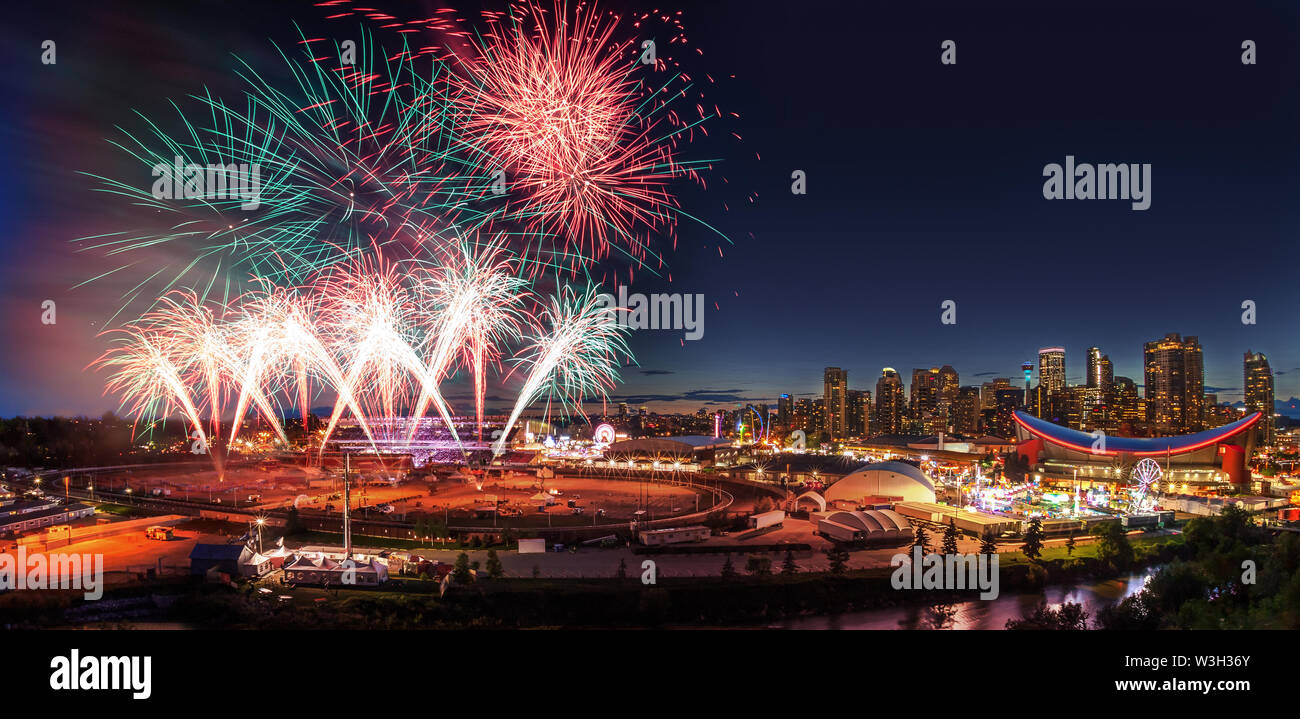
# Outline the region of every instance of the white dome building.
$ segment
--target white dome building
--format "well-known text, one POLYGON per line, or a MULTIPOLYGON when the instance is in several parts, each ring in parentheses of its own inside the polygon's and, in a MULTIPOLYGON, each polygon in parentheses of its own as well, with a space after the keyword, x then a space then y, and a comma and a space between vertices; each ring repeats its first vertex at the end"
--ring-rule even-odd
POLYGON ((865 540, 904 540, 912 538, 912 526, 908 519, 890 510, 867 510, 865 511, 843 511, 830 513, 824 520, 854 529, 865 540))
POLYGON ((934 484, 919 468, 906 462, 887 461, 864 466, 843 477, 825 490, 823 494, 827 502, 842 501, 858 502, 867 497, 902 497, 901 501, 918 502, 935 502, 934 484))

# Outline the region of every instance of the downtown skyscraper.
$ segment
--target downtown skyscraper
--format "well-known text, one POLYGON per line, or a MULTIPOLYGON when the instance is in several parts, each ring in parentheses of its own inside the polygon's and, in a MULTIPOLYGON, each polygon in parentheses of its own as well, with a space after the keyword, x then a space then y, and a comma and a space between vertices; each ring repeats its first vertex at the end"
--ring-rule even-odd
POLYGON ((1248 350, 1244 356, 1244 403, 1248 412, 1259 412, 1263 414, 1259 424, 1261 434, 1266 444, 1272 444, 1274 437, 1274 377, 1267 357, 1261 353, 1253 353, 1248 350))
POLYGON ((881 376, 876 383, 875 404, 875 426, 872 434, 899 434, 903 423, 905 406, 904 392, 902 382, 896 370, 892 368, 887 367, 882 369, 881 376))
POLYGON ((1039 385, 1044 395, 1049 396, 1058 393, 1066 387, 1065 358, 1065 351, 1063 347, 1049 347, 1040 349, 1038 354, 1039 362, 1039 385))
POLYGON ((1200 431, 1204 424, 1204 369, 1202 351, 1196 336, 1189 336, 1184 339, 1172 332, 1160 340, 1144 343, 1145 392, 1148 420, 1160 431, 1170 435, 1200 431))
POLYGON ((833 440, 847 437, 848 413, 847 390, 847 371, 838 367, 827 367, 824 371, 824 406, 825 410, 823 430, 827 439, 833 440))

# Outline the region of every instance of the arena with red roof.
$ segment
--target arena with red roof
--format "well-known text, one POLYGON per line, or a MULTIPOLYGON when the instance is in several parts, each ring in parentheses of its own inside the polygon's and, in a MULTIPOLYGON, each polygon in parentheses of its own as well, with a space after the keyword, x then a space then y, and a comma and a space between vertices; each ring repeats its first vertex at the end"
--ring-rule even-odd
POLYGON ((1234 484, 1247 485, 1251 477, 1246 469, 1246 462, 1257 441, 1255 428, 1263 415, 1256 412, 1230 424, 1191 434, 1169 437, 1118 437, 1080 431, 1057 425, 1027 413, 1018 411, 1013 413, 1018 441, 1017 452, 1032 462, 1072 469, 1104 465, 1108 467, 1118 461, 1135 460, 1147 457, 1155 458, 1168 468, 1178 467, 1185 475, 1223 475, 1234 484))

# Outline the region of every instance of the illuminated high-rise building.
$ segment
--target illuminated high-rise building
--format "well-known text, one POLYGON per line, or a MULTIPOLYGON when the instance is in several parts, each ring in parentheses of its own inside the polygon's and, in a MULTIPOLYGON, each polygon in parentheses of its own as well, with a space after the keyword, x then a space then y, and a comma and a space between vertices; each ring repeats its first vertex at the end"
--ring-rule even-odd
POLYGON ((1062 419, 1061 424, 1072 429, 1084 430, 1089 416, 1093 395, 1098 391, 1094 388, 1083 385, 1073 385, 1065 388, 1059 395, 1059 412, 1062 419))
POLYGON ((939 399, 939 368, 919 368, 913 370, 910 391, 910 409, 914 418, 920 418, 930 413, 937 407, 939 399))
POLYGON ((1015 437, 1013 414, 1020 405, 1023 399, 1023 392, 1017 388, 1002 388, 995 391, 995 405, 993 409, 988 411, 988 422, 984 431, 988 434, 1005 439, 1015 437))
POLYGON ((1117 422, 1138 422, 1145 419, 1139 405, 1139 397, 1136 382, 1130 378, 1121 376, 1114 378, 1113 387, 1113 402, 1114 406, 1113 415, 1117 422))
POLYGON ((1102 354, 1099 348, 1094 346, 1086 350, 1086 381, 1084 387, 1087 391, 1079 394, 1078 400, 1081 404, 1078 410, 1079 429, 1091 431, 1096 429, 1111 430, 1118 421, 1112 412, 1113 398, 1113 365, 1108 355, 1102 354))
POLYGON ((1171 434, 1181 434, 1199 431, 1203 428, 1204 408, 1203 356, 1197 337, 1189 335, 1185 340, 1176 333, 1170 333, 1160 340, 1144 343, 1145 382, 1144 387, 1148 418, 1159 431, 1171 434))
POLYGON ((847 393, 847 406, 846 435, 852 437, 866 437, 869 432, 872 393, 867 390, 857 390, 849 389, 847 393))
POLYGON ((991 409, 996 406, 996 391, 1002 389, 1010 389, 1012 386, 1010 378, 994 378, 993 380, 983 383, 980 388, 980 399, 981 411, 991 409))
POLYGON ((938 371, 938 395, 939 403, 951 406, 956 400, 960 389, 958 372, 954 368, 949 365, 945 365, 938 371))
POLYGON ((1050 395, 1062 391, 1066 385, 1065 362, 1065 350, 1061 347, 1049 347, 1040 349, 1038 354, 1039 360, 1039 385, 1044 393, 1050 395))
POLYGON ((810 435, 820 431, 820 413, 816 408, 816 402, 808 398, 799 398, 794 403, 793 416, 791 422, 791 430, 798 429, 810 435))
POLYGON ((847 402, 847 371, 837 367, 827 367, 824 371, 824 421, 823 430, 828 440, 841 439, 847 436, 846 432, 848 407, 847 402))
POLYGON ((794 416, 794 403, 790 394, 781 394, 778 399, 777 406, 776 422, 783 431, 788 433, 793 427, 792 423, 794 416))
POLYGON ((952 408, 956 402, 960 387, 959 376, 956 370, 950 365, 945 365, 938 370, 937 381, 937 405, 932 417, 931 425, 925 430, 929 433, 948 430, 952 423, 952 408))
POLYGON ((903 386, 896 369, 886 367, 882 369, 881 376, 876 383, 875 402, 875 426, 872 433, 877 435, 884 434, 899 434, 902 426, 905 403, 903 386))
POLYGON ((972 437, 978 437, 981 405, 980 387, 974 386, 959 387, 959 389, 950 414, 950 422, 954 433, 972 437))
MULTIPOLYGON (((1022 363, 1022 370, 1024 378, 1024 393, 1023 404, 1027 406, 1030 402, 1030 398, 1032 379, 1032 375, 1034 363, 1027 361, 1022 363)), ((986 406, 992 406, 991 403, 986 406)))
POLYGON ((1261 412, 1263 416, 1259 423, 1261 435, 1265 443, 1271 445, 1274 440, 1274 420, 1275 402, 1274 379, 1268 359, 1264 354, 1247 351, 1244 356, 1244 403, 1248 412, 1261 412))

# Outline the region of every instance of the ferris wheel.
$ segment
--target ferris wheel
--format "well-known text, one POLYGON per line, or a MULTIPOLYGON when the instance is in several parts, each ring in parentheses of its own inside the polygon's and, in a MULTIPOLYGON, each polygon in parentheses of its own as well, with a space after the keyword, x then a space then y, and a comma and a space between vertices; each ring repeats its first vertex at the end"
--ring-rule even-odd
POLYGON ((1128 514, 1134 514, 1146 509, 1151 502, 1148 495, 1154 485, 1158 491, 1158 484, 1163 475, 1163 471, 1158 462, 1150 458, 1144 458, 1134 466, 1130 476, 1131 482, 1128 491, 1129 497, 1128 514))

